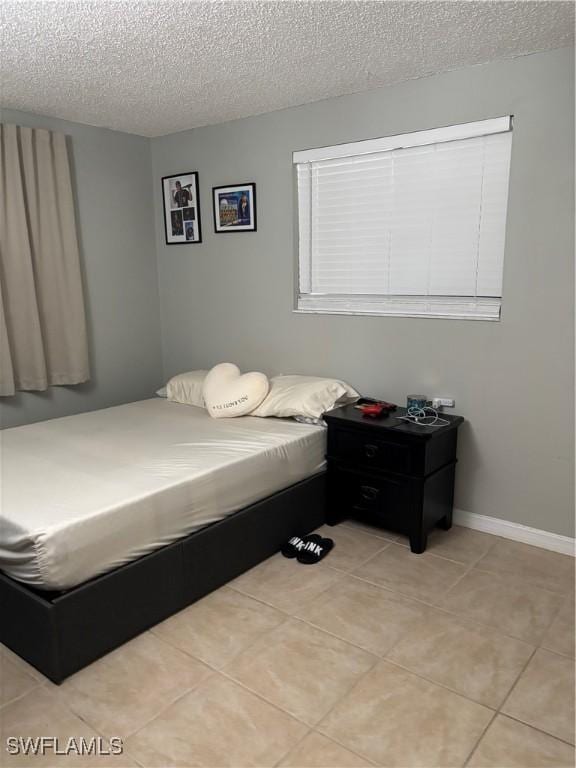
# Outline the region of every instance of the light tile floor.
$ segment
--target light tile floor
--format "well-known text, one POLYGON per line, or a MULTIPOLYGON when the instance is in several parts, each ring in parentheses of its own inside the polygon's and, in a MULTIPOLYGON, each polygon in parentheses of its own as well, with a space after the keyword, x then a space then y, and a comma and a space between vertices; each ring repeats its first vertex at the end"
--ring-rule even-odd
POLYGON ((439 768, 463 766, 494 768, 574 767, 574 559, 463 528, 434 532, 424 556, 411 555, 405 539, 351 522, 321 531, 336 540, 336 550, 320 565, 304 566, 278 555, 56 686, 0 645, 0 766, 158 766, 340 768, 369 766, 439 768), (123 737, 125 754, 114 757, 15 757, 4 752, 6 736, 123 737))

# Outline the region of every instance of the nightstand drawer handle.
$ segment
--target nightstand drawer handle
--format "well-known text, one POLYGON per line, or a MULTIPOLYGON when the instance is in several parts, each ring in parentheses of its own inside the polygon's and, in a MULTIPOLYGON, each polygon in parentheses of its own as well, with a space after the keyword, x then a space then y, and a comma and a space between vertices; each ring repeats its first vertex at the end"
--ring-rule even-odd
POLYGON ((365 454, 367 458, 374 458, 378 452, 378 446, 373 444, 365 444, 364 448, 365 454))
POLYGON ((367 501, 374 501, 377 497, 379 493, 379 489, 373 487, 367 486, 361 486, 360 489, 362 498, 367 501))

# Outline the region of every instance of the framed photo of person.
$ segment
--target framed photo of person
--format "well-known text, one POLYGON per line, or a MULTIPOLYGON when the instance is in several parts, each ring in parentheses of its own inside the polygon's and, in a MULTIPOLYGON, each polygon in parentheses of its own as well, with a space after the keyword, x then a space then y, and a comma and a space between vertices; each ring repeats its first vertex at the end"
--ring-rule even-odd
POLYGON ((220 187, 213 187, 213 201, 214 227, 216 233, 256 231, 257 227, 256 216, 256 183, 247 183, 220 187))
POLYGON ((166 245, 183 244, 189 245, 202 242, 198 180, 198 172, 190 172, 162 178, 166 245))

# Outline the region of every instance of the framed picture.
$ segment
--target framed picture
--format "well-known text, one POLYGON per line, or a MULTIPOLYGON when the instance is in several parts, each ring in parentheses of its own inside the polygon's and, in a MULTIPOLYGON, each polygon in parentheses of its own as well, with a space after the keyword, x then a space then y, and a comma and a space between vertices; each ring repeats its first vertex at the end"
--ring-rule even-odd
POLYGON ((165 232, 166 244, 184 244, 188 245, 202 242, 198 180, 198 172, 190 172, 162 178, 165 232))
POLYGON ((256 231, 257 227, 256 216, 256 183, 248 183, 217 187, 213 187, 213 202, 215 233, 256 231))

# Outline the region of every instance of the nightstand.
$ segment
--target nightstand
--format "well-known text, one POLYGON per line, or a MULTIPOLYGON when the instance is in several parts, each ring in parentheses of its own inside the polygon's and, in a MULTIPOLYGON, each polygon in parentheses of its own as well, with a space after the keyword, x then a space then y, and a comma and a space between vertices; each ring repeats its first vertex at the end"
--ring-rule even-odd
POLYGON ((363 416, 360 411, 349 405, 332 410, 323 416, 328 425, 327 523, 334 525, 348 518, 354 518, 409 536, 411 551, 418 554, 424 552, 429 531, 436 526, 448 530, 452 524, 452 515, 458 426, 464 421, 461 416, 441 416, 450 422, 448 426, 424 427, 396 419, 406 413, 406 409, 400 407, 385 418, 377 419, 363 416))

